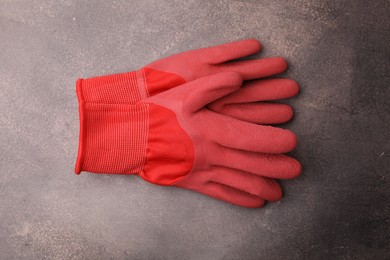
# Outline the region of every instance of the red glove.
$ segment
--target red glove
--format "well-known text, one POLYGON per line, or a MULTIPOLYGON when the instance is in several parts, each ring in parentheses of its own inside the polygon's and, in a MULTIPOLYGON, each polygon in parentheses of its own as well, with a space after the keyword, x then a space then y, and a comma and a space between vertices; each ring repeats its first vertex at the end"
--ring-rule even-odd
MULTIPOLYGON (((162 185, 170 185, 193 190, 237 205, 249 207, 261 207, 266 200, 274 201, 280 199, 282 194, 279 184, 274 180, 267 178, 293 178, 300 174, 301 168, 299 162, 292 158, 282 154, 275 154, 289 152, 296 146, 296 137, 292 132, 283 129, 249 123, 210 111, 206 105, 237 90, 243 82, 239 73, 221 73, 198 79, 164 92, 131 104, 113 104, 93 103, 86 101, 82 84, 78 84, 77 88, 80 110, 81 129, 79 153, 75 172, 86 171, 104 173, 138 174, 147 181, 162 185)), ((257 121, 257 111, 248 110, 244 116, 251 121, 257 121)), ((232 94, 225 99, 235 103, 236 95, 232 94)), ((277 91, 267 98, 278 96, 277 91)), ((210 106, 219 106, 217 101, 210 106)))
MULTIPOLYGON (((89 79, 79 79, 77 83, 83 91, 83 95, 86 102, 107 103, 125 103, 129 104, 180 85, 196 78, 224 71, 236 71, 246 80, 260 78, 277 74, 283 72, 287 66, 286 61, 281 57, 231 62, 231 60, 260 52, 261 46, 257 40, 249 39, 207 48, 189 51, 156 61, 137 71, 98 77, 89 79)), ((261 124, 277 124, 287 122, 292 118, 293 110, 289 105, 270 103, 257 103, 261 101, 274 100, 295 96, 298 92, 298 86, 295 81, 284 79, 248 83, 248 89, 237 91, 231 98, 220 101, 209 107, 213 111, 240 119, 261 124), (247 111, 257 111, 257 116, 248 118, 247 111)))
POLYGON ((256 79, 274 75, 285 71, 287 67, 286 61, 280 57, 241 61, 231 61, 243 57, 259 52, 261 48, 260 44, 257 40, 249 39, 212 47, 189 51, 171 56, 152 63, 137 71, 98 77, 84 80, 79 78, 77 84, 82 86, 84 98, 87 102, 108 103, 130 103, 135 102, 162 92, 198 78, 217 73, 222 72, 230 71, 239 73, 244 80, 256 79))

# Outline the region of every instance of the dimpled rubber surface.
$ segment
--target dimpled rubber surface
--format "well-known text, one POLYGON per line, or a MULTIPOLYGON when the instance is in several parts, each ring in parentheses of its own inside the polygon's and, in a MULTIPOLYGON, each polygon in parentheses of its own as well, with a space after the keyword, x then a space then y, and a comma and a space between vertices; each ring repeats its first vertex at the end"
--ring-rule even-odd
POLYGON ((389 259, 390 192, 389 177, 390 162, 389 23, 389 1, 333 1, 305 0, 288 3, 284 1, 167 1, 163 0, 123 1, 20 1, 0 0, 0 165, 0 250, 2 259, 383 259, 389 259), (303 163, 303 173, 299 178, 282 182, 284 197, 280 202, 268 204, 257 210, 241 208, 181 189, 154 186, 134 176, 75 175, 73 171, 77 150, 79 125, 75 84, 76 79, 135 70, 161 57, 184 51, 252 37, 261 40, 263 51, 255 57, 284 56, 289 62, 289 70, 284 76, 294 78, 300 84, 301 94, 289 102, 295 109, 295 119, 285 127, 297 132, 299 148, 292 154, 303 163))

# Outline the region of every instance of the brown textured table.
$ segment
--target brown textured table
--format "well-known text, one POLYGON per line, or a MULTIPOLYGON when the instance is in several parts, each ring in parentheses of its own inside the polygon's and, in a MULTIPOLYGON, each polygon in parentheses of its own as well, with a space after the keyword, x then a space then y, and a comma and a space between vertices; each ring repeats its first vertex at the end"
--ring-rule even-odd
POLYGON ((390 259, 390 253, 390 187, 389 180, 390 158, 390 85, 389 75, 390 34, 389 1, 322 1, 318 0, 286 1, 150 1, 20 1, 0 0, 0 200, 0 250, 2 259, 390 259), (78 78, 133 70, 158 58, 189 49, 203 47, 253 36, 263 42, 264 50, 258 57, 279 55, 288 58, 290 69, 284 76, 296 79, 301 85, 301 96, 288 102, 296 109, 295 121, 283 126, 294 130, 300 138, 299 148, 293 153, 303 164, 304 170, 300 178, 292 181, 283 181, 284 199, 258 210, 240 208, 183 190, 154 186, 131 176, 73 175, 78 139, 78 116, 74 82, 78 78))

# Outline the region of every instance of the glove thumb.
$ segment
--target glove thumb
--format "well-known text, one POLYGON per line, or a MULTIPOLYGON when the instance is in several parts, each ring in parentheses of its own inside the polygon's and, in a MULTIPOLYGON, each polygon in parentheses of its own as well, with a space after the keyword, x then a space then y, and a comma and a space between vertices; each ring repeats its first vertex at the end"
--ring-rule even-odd
POLYGON ((243 80, 240 74, 233 72, 223 72, 198 79, 187 84, 188 89, 188 94, 185 103, 186 108, 192 111, 197 111, 208 105, 210 103, 235 91, 241 87, 243 80))

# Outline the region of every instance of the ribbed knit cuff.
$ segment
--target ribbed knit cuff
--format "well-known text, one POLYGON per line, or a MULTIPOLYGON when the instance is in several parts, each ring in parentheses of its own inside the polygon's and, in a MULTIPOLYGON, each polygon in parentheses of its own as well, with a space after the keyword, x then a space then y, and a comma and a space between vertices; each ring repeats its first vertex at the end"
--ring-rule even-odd
POLYGON ((145 164, 148 134, 149 118, 149 108, 147 104, 140 103, 127 105, 128 104, 107 104, 86 102, 84 95, 83 87, 78 81, 77 85, 77 93, 79 105, 80 128, 79 145, 75 171, 78 175, 81 171, 100 173, 123 174, 136 174, 142 172, 145 164))
POLYGON ((130 104, 146 98, 149 96, 146 88, 144 71, 142 69, 136 71, 97 77, 86 79, 77 79, 77 85, 82 93, 85 102, 113 104, 130 104))

